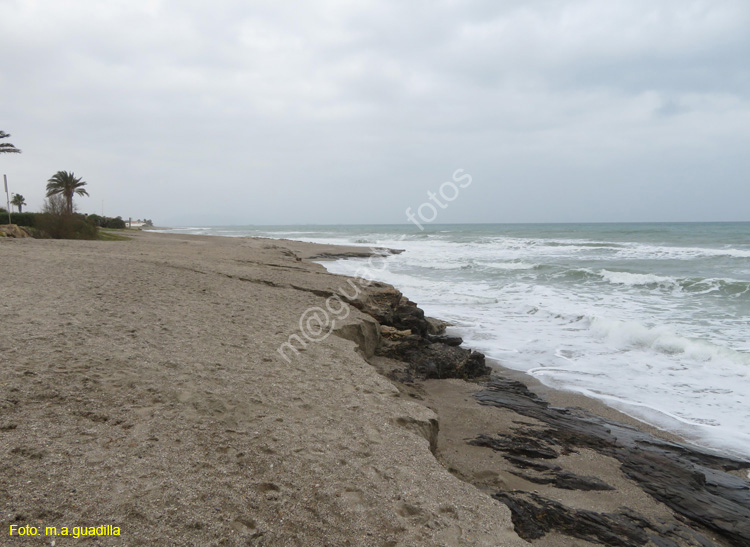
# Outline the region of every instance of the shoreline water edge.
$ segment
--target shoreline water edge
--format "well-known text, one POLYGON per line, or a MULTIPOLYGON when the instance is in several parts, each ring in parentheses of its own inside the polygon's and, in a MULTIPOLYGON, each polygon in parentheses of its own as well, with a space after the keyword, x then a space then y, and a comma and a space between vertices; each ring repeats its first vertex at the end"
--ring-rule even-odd
MULTIPOLYGON (((629 508, 620 506, 612 514, 578 510, 533 491, 517 490, 496 492, 492 495, 511 509, 516 532, 527 540, 539 539, 552 532, 611 545, 642 545, 667 541, 697 545, 716 540, 715 533, 733 545, 743 545, 750 541, 750 487, 748 483, 750 462, 724 456, 717 450, 698 446, 621 413, 583 395, 573 398, 555 393, 568 406, 553 407, 547 399, 556 391, 527 376, 506 368, 496 361, 487 367, 483 353, 462 348, 463 339, 445 334, 447 323, 439 319, 426 317, 421 309, 395 289, 397 294, 384 314, 381 301, 374 306, 347 299, 348 303, 378 320, 382 339, 367 360, 414 398, 425 393, 424 381, 456 379, 475 382, 482 388, 473 394, 478 404, 496 407, 536 421, 534 425, 518 420, 511 433, 481 434, 468 442, 500 453, 509 465, 496 467, 495 471, 484 471, 481 477, 469 476, 461 472, 463 461, 452 461, 452 471, 486 491, 491 491, 500 474, 500 469, 533 484, 549 484, 559 489, 575 491, 610 491, 616 489, 594 475, 582 476, 551 462, 584 448, 619 461, 624 474, 652 497, 672 510, 677 518, 671 521, 662 517, 653 522, 629 508), (445 356, 447 348, 454 348, 458 355, 445 356), (682 526, 683 519, 689 520, 696 528, 682 526)), ((431 396, 428 405, 440 415, 441 401, 431 396)), ((436 454, 441 443, 435 438, 430 444, 436 454)), ((374 255, 380 257, 385 251, 372 247, 374 255)), ((372 281, 356 277, 368 287, 372 281)), ((378 270, 371 265, 364 273, 378 270)), ((342 291, 335 298, 349 296, 342 291)), ((350 253, 337 258, 353 258, 350 253)), ((398 253, 403 250, 385 250, 398 253)))
POLYGON ((463 337, 470 346, 514 370, 525 372, 551 387, 583 393, 636 418, 689 439, 693 443, 743 458, 750 456, 750 436, 745 426, 750 420, 750 353, 744 328, 750 309, 750 223, 637 224, 479 225, 431 225, 423 231, 409 225, 349 226, 212 227, 176 229, 172 231, 210 235, 271 237, 319 243, 405 249, 404 253, 385 257, 383 266, 370 267, 364 258, 329 261, 324 264, 329 272, 357 277, 368 269, 377 280, 392 284, 431 315, 451 321, 451 331, 463 337))
MULTIPOLYGON (((9 259, 28 260, 25 282, 44 279, 64 259, 69 263, 63 275, 87 305, 95 323, 28 288, 8 299, 5 312, 13 314, 2 349, 9 366, 0 379, 5 403, 0 435, 10 457, 0 490, 10 493, 3 505, 2 525, 46 522, 51 525, 116 523, 123 531, 123 546, 134 539, 220 544, 524 545, 524 540, 535 545, 746 545, 750 540, 750 463, 693 446, 583 396, 553 390, 520 373, 485 363, 484 354, 463 347, 461 338, 445 334, 446 323, 429 317, 394 287, 374 280, 360 281, 356 293, 338 290, 352 284, 352 278, 331 274, 312 261, 367 256, 362 249, 291 241, 138 233, 130 243, 4 241, 0 249, 9 259), (91 337, 77 346, 62 343, 63 332, 45 322, 50 312, 91 337), (131 298, 133 328, 113 314, 131 298), (167 504, 179 506, 184 514, 165 517, 164 529, 155 523, 167 504), (71 480, 91 499, 71 504, 71 480), (71 464, 74 440, 85 439, 78 464, 71 464), (115 482, 116 496, 95 491, 106 481, 115 482), (172 467, 158 462, 183 460, 188 452, 197 461, 172 467), (107 263, 123 267, 109 274, 91 268, 107 263), (336 312, 339 323, 331 326, 318 311, 336 312), (18 323, 42 330, 31 336, 18 323), (49 489, 43 502, 32 490, 49 489), (110 447, 121 452, 114 467, 110 447), (152 465, 148 473, 140 466, 144 457, 152 465), (258 337, 241 333, 247 328, 257 329, 258 337), (63 407, 65 416, 48 421, 63 407), (342 517, 324 524, 337 511, 342 517)), ((12 287, 21 283, 19 275, 6 268, 12 287)))

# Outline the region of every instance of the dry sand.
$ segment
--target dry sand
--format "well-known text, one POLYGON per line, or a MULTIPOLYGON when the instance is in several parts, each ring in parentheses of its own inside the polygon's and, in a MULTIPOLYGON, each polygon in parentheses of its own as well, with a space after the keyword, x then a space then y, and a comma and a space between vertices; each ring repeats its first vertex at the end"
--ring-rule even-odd
MULTIPOLYGON (((359 355, 354 343, 335 335, 310 346, 287 364, 276 349, 299 329, 299 318, 307 307, 323 305, 322 291, 336 290, 344 281, 303 258, 337 250, 291 242, 135 233, 132 242, 95 242, 0 239, 0 262, 2 326, 0 337, 0 545, 227 545, 404 545, 526 545, 514 532, 506 507, 450 473, 432 454, 427 440, 413 431, 430 428, 436 417, 428 408, 402 394, 359 355), (44 537, 46 526, 66 527, 116 525, 122 535, 82 539, 44 537), (9 537, 10 525, 41 527, 36 538, 9 537)), ((346 322, 372 321, 353 310, 346 322)))

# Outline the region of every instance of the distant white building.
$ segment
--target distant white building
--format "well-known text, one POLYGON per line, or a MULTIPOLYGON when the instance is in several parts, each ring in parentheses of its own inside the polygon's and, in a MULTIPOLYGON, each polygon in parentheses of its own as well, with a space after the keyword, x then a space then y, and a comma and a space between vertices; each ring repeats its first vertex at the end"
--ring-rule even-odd
POLYGON ((143 220, 138 219, 134 221, 130 218, 127 223, 129 228, 141 228, 146 227, 153 226, 153 223, 149 220, 143 220))

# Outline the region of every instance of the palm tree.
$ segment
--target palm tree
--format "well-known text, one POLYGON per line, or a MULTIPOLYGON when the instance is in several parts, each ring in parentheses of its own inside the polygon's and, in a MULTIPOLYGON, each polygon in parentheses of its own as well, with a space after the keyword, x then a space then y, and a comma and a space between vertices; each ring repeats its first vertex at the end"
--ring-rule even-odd
POLYGON ((61 195, 65 200, 66 212, 70 214, 73 212, 73 200, 74 194, 88 196, 87 191, 83 188, 87 183, 76 177, 73 172, 59 171, 48 180, 46 188, 47 192, 46 197, 50 197, 56 195, 61 195))
MULTIPOLYGON (((9 143, 0 143, 0 153, 20 153, 21 151, 20 149, 16 148, 13 144, 9 143)), ((5 133, 4 131, 0 131, 0 139, 2 139, 10 137, 10 134, 5 133)))
POLYGON ((13 198, 12 198, 10 203, 18 208, 18 212, 22 214, 22 207, 26 205, 25 199, 22 195, 18 194, 13 194, 13 198))

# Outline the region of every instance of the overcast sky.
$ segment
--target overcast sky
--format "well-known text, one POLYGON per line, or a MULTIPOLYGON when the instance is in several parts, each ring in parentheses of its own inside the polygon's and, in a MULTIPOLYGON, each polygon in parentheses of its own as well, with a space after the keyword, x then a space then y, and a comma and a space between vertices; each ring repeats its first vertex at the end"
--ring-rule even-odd
POLYGON ((447 0, 200 1, 0 0, 0 126, 24 154, 0 154, 0 172, 8 175, 11 191, 24 194, 31 210, 41 207, 46 180, 58 170, 73 171, 87 181, 90 198, 78 199, 79 210, 115 216, 152 218, 159 225, 350 223, 406 223, 405 208, 417 208, 460 168, 474 179, 440 215, 439 222, 533 222, 750 220, 750 3, 746 0, 447 0))

